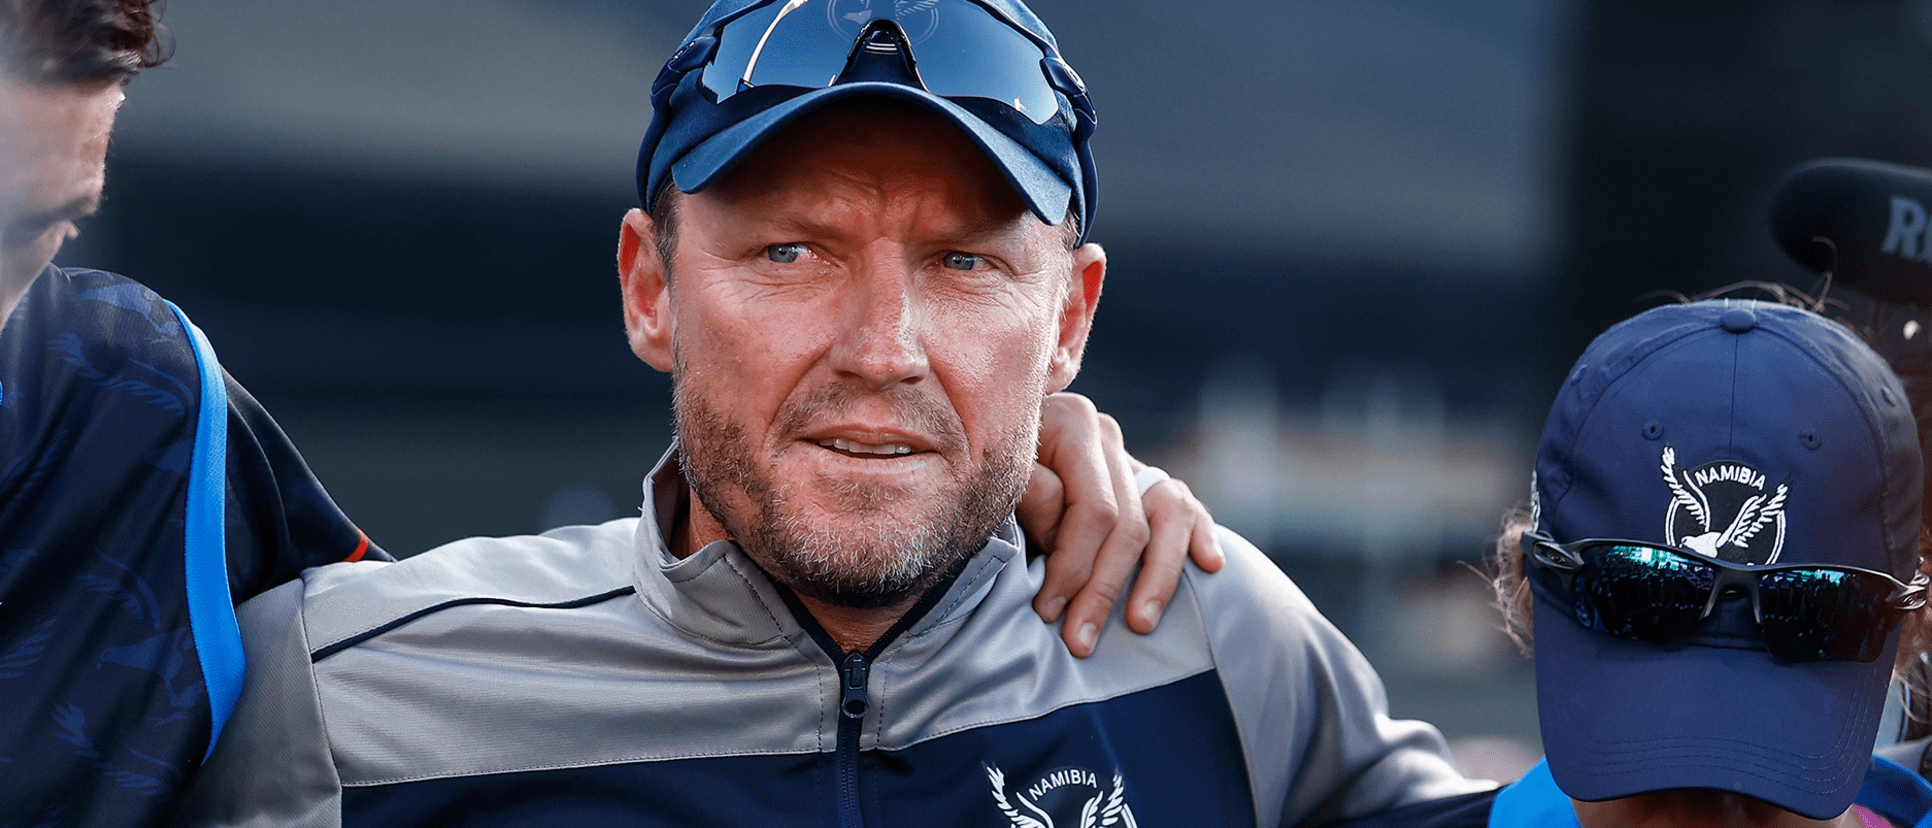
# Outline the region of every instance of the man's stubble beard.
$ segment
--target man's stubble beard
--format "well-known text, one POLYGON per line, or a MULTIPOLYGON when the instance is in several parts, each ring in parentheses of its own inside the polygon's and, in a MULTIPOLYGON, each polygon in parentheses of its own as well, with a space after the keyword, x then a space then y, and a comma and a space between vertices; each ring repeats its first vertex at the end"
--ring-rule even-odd
MULTIPOLYGON (((957 565, 979 550, 1020 501, 1036 450, 1038 417, 1001 435, 974 476, 966 481, 959 493, 916 521, 896 521, 884 508, 894 493, 854 484, 837 493, 862 515, 844 532, 813 527, 780 493, 770 471, 755 460, 745 426, 727 418, 690 390, 687 372, 679 364, 673 372, 674 416, 681 470, 696 499, 767 573, 801 595, 836 606, 867 610, 893 605, 925 593, 957 565), (749 502, 749 514, 739 515, 728 507, 735 492, 749 502)), ((820 388, 804 403, 782 409, 773 427, 778 435, 803 426, 813 412, 837 407, 868 392, 837 385, 820 388)), ((895 402, 903 416, 962 450, 965 438, 950 416, 916 394, 903 394, 895 402)))

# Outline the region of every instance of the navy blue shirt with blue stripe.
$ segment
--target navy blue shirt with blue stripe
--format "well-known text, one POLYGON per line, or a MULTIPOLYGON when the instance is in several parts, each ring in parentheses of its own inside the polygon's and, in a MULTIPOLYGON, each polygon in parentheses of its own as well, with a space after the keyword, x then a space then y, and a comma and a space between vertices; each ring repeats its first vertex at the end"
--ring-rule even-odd
POLYGON ((207 754, 239 692, 243 662, 232 606, 321 563, 384 557, 333 503, 274 421, 216 362, 213 350, 178 308, 131 279, 103 272, 49 267, 33 285, 0 333, 0 700, 0 828, 155 825, 166 823, 188 778, 207 754))

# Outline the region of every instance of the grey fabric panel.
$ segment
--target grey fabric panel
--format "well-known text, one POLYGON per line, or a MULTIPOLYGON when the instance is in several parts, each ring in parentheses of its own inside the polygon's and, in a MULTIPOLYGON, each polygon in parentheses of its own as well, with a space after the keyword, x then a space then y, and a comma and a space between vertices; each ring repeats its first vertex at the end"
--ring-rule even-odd
MULTIPOLYGON (((1228 565, 1211 577, 1191 572, 1181 586, 1202 609, 1218 672, 1233 708, 1248 759, 1260 825, 1321 824, 1419 800, 1444 797, 1493 787, 1493 783, 1466 780, 1455 770, 1440 733, 1428 723, 1388 719, 1385 691, 1375 670, 1272 561, 1235 533, 1218 527, 1218 536, 1228 565)), ((1173 622, 1171 611, 1162 621, 1162 628, 1173 622)))
MULTIPOLYGON (((558 531, 543 537, 461 541, 394 566, 363 583, 356 573, 316 572, 308 609, 314 648, 465 593, 531 602, 568 600, 609 590, 620 567, 639 579, 639 594, 566 610, 471 603, 430 613, 319 661, 314 667, 344 785, 355 786, 464 775, 708 756, 819 752, 835 749, 839 692, 836 667, 789 614, 765 577, 731 543, 714 544, 681 561, 648 540, 655 520, 558 531), (607 552, 634 529, 634 552, 620 557, 607 552)), ((1101 653, 1083 662, 1068 655, 1055 626, 1042 623, 1029 607, 1042 573, 1006 563, 1021 554, 1013 542, 992 540, 926 620, 884 654, 872 671, 865 747, 899 748, 960 729, 1033 718, 1066 706, 1166 684, 1210 668, 1203 629, 1185 594, 1155 637, 1134 636, 1115 613, 1101 653)))
POLYGON ((539 536, 464 539, 396 563, 376 566, 333 565, 305 571, 309 639, 314 648, 319 650, 414 612, 462 597, 499 597, 534 603, 556 603, 577 599, 631 584, 630 571, 632 533, 636 517, 594 526, 565 527, 539 536), (384 570, 378 576, 368 577, 377 568, 384 570))
POLYGON ((185 826, 234 826, 252 828, 340 828, 340 790, 309 669, 309 649, 298 614, 304 584, 293 581, 246 602, 239 614, 249 672, 236 708, 208 762, 197 775, 177 824, 185 826))
POLYGON ((915 637, 924 635, 943 625, 954 623, 962 614, 974 611, 993 589, 1008 562, 1020 556, 1026 543, 1015 519, 1010 517, 996 529, 987 546, 966 563, 945 596, 905 633, 915 637))
MULTIPOLYGON (((314 669, 344 785, 355 786, 465 775, 706 756, 830 751, 836 737, 837 678, 830 661, 796 624, 782 628, 751 582, 764 580, 729 543, 656 568, 646 591, 570 609, 468 603, 432 612, 317 662, 314 669), (704 601, 727 597, 741 613, 733 617, 703 610, 704 601)), ((631 584, 638 521, 624 520, 527 537, 460 541, 398 564, 370 580, 328 577, 311 590, 309 611, 316 644, 380 624, 416 609, 478 594, 531 603, 570 601, 631 584)))
POLYGON ((983 592, 985 597, 949 611, 944 600, 932 613, 940 622, 920 625, 888 649, 871 672, 871 696, 873 703, 861 747, 898 749, 964 729, 1031 719, 1076 704, 1099 701, 1160 686, 1212 669, 1205 632, 1191 595, 1179 592, 1155 633, 1143 637, 1125 628, 1123 606, 1115 606, 1093 655, 1084 660, 1071 656, 1060 637, 1060 624, 1045 624, 1030 607, 1042 581, 1045 560, 996 565, 1021 556, 1018 547, 995 541, 955 585, 954 594, 966 599, 983 592), (989 586, 974 583, 974 575, 992 580, 989 586))
POLYGON ((696 639, 724 643, 760 644, 782 639, 807 642, 808 652, 816 654, 821 652, 793 617, 768 578, 729 540, 711 543, 681 561, 671 556, 657 535, 653 521, 639 522, 635 540, 633 576, 643 603, 666 625, 696 639))
POLYGON ((470 605, 437 613, 315 665, 344 785, 373 785, 429 778, 705 756, 811 752, 831 748, 837 723, 829 717, 837 687, 830 675, 784 639, 762 645, 709 645, 688 640, 658 626, 632 595, 589 608, 556 610, 470 605))

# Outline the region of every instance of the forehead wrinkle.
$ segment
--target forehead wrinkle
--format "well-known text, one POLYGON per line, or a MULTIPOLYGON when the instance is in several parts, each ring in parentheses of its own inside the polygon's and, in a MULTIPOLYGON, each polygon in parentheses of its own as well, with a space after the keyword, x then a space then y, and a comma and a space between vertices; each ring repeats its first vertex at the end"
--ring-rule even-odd
POLYGON ((960 170, 959 165, 936 161, 927 166, 881 170, 845 166, 833 171, 839 186, 833 192, 840 197, 821 200, 834 209, 852 210, 864 216, 866 208, 885 223, 917 226, 934 240, 978 241, 985 242, 1014 238, 1030 213, 997 173, 989 168, 981 180, 931 174, 934 169, 960 170))

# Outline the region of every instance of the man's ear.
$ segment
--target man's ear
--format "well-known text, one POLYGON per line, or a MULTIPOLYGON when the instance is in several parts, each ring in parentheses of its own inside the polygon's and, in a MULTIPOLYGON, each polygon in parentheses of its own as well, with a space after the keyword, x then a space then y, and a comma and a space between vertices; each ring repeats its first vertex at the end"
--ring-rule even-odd
POLYGON ((1106 253, 1097 243, 1087 243, 1073 251, 1073 283, 1067 293, 1066 303, 1062 310, 1057 347, 1051 360, 1047 392, 1063 391, 1077 375, 1103 285, 1106 268, 1106 253))
POLYGON ((652 219, 640 209, 633 208, 622 219, 617 260, 625 324, 631 349, 642 360, 661 371, 670 372, 672 364, 672 324, 669 285, 662 258, 656 249, 656 234, 652 219))

